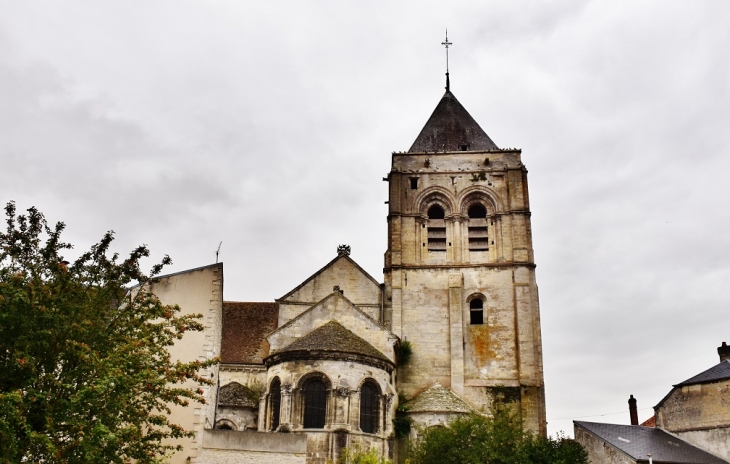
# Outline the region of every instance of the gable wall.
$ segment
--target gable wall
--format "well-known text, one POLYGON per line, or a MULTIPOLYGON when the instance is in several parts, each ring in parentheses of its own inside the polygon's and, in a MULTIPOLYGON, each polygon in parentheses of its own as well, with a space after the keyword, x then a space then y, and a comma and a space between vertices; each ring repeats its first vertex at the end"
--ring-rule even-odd
POLYGON ((586 450, 591 464, 637 464, 636 460, 632 459, 625 454, 619 451, 599 438, 578 426, 574 426, 574 434, 575 440, 583 446, 586 450))
POLYGON ((280 306, 279 315, 279 326, 283 325, 332 293, 335 286, 339 286, 345 297, 374 319, 380 321, 381 293, 381 288, 347 259, 343 257, 333 262, 331 266, 327 267, 300 288, 279 301, 280 306))
POLYGON ((706 384, 691 385, 675 388, 660 407, 656 409, 657 426, 672 432, 679 432, 690 429, 695 429, 719 427, 730 427, 730 383, 730 379, 706 384))
MULTIPOLYGON (((192 270, 157 279, 152 286, 152 290, 164 304, 179 304, 183 315, 199 313, 203 315, 202 323, 206 326, 204 332, 188 332, 169 349, 173 360, 189 361, 210 359, 220 354, 222 310, 223 278, 223 266, 220 264, 192 270)), ((216 387, 212 386, 202 387, 206 398, 206 405, 192 403, 187 407, 170 405, 172 412, 170 420, 188 430, 196 430, 197 438, 177 440, 173 443, 183 445, 184 449, 174 454, 170 460, 173 464, 190 462, 187 457, 195 458, 200 453, 201 439, 204 428, 211 428, 213 424, 216 387)), ((212 368, 207 375, 213 374, 216 382, 217 368, 212 368)), ((197 388, 197 384, 191 382, 187 386, 197 388)))
POLYGON ((672 432, 691 443, 726 459, 730 459, 730 399, 730 379, 711 383, 685 386, 674 389, 660 407, 656 408, 656 420, 657 426, 672 432))
POLYGON ((383 353, 388 358, 394 362, 393 344, 395 340, 389 333, 368 317, 354 309, 346 299, 337 294, 333 294, 297 319, 291 321, 289 325, 281 328, 268 337, 272 353, 285 347, 301 337, 332 320, 337 321, 343 326, 368 342, 383 353))

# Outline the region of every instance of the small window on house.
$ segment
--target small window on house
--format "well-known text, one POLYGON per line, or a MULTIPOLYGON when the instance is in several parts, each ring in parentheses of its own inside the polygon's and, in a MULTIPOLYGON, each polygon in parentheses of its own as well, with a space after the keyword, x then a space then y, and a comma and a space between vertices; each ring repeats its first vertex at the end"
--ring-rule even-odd
POLYGON ((469 144, 467 143, 461 143, 459 146, 460 150, 463 151, 467 151, 469 148, 469 144))
POLYGON ((484 322, 484 318, 483 301, 479 298, 474 298, 470 303, 470 324, 475 325, 482 325, 484 322))
POLYGON ((271 425, 270 429, 274 431, 279 427, 280 423, 281 392, 281 383, 279 379, 275 378, 271 384, 270 391, 270 403, 271 425))
POLYGON ((323 379, 315 378, 310 380, 305 384, 303 393, 304 405, 304 413, 303 428, 324 428, 326 420, 326 408, 327 390, 323 379))
POLYGON ((418 188, 418 182, 419 178, 417 177, 411 177, 410 180, 410 188, 414 190, 418 188))
POLYGON ((379 389, 372 382, 368 381, 362 385, 361 389, 360 406, 360 429, 366 433, 377 433, 378 429, 379 414, 380 410, 379 398, 379 389))
POLYGON ((489 251, 489 243, 487 219, 487 212, 485 207, 480 204, 474 204, 468 208, 469 221, 468 226, 468 235, 469 251, 489 251))
POLYGON ((432 205, 428 211, 428 228, 427 233, 428 251, 433 252, 445 252, 447 248, 447 242, 445 222, 445 213, 443 208, 438 205, 432 205))

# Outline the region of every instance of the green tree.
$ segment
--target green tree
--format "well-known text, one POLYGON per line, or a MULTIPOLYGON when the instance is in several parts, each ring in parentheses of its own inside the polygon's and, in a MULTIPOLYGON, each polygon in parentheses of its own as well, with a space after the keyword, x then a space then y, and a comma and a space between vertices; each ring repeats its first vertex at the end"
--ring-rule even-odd
POLYGON ((169 420, 169 404, 187 405, 191 401, 203 403, 201 385, 211 383, 197 372, 217 361, 173 362, 167 349, 187 331, 199 331, 204 328, 198 321, 202 315, 179 315, 180 307, 163 305, 149 290, 149 281, 171 262, 167 256, 146 275, 140 269, 139 261, 150 255, 146 246, 136 247, 125 260, 109 251, 114 232, 108 233, 72 264, 65 261, 62 253, 72 246, 61 241, 63 222, 51 227, 36 208, 29 208, 27 215, 17 215, 13 202, 6 205, 7 231, 0 234, 0 462, 117 463, 136 461, 142 463, 160 462, 164 454, 175 448, 163 440, 193 435, 169 420))
POLYGON ((588 464, 587 454, 581 445, 573 440, 561 436, 554 438, 539 436, 523 431, 519 420, 506 408, 502 407, 494 410, 491 418, 475 414, 454 419, 445 427, 433 427, 422 430, 421 437, 410 445, 409 462, 413 464, 588 464))
MULTIPOLYGON (((351 447, 343 448, 337 461, 336 464, 391 464, 391 461, 379 455, 376 449, 372 448, 367 451, 364 450, 360 444, 356 444, 351 447)), ((327 463, 332 464, 331 460, 327 463)))

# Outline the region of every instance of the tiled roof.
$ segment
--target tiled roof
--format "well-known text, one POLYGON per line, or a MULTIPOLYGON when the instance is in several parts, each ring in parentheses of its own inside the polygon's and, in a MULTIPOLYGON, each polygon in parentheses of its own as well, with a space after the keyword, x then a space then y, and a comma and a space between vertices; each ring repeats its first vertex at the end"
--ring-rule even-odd
POLYGON ((411 147, 408 152, 459 151, 463 143, 468 145, 467 150, 493 150, 498 148, 495 144, 450 91, 447 90, 411 147))
POLYGON ((359 354, 383 360, 389 363, 391 362, 385 355, 366 341, 341 325, 336 321, 330 321, 278 351, 278 353, 297 351, 320 351, 359 354))
POLYGON ((423 391, 417 395, 407 403, 408 412, 449 412, 466 413, 473 412, 473 409, 463 400, 450 390, 437 383, 423 391))
POLYGON ((679 387, 687 385, 706 383, 722 380, 730 379, 730 360, 725 360, 701 373, 674 386, 679 387))
POLYGON ((642 423, 639 425, 646 427, 656 427, 656 418, 653 414, 652 416, 642 423))
POLYGON ((255 408, 259 406, 254 400, 257 395, 250 387, 241 384, 237 382, 231 382, 221 387, 219 392, 218 401, 218 405, 224 407, 242 407, 255 408))
POLYGON ((582 428, 617 449, 628 455, 639 462, 648 462, 648 454, 651 453, 653 462, 657 464, 665 463, 678 464, 727 464, 727 462, 680 439, 659 428, 637 426, 574 421, 575 425, 582 428))
POLYGON ((221 363, 253 363, 260 364, 269 353, 269 344, 265 337, 277 328, 278 322, 278 303, 258 302, 223 302, 223 309, 221 355, 221 363))

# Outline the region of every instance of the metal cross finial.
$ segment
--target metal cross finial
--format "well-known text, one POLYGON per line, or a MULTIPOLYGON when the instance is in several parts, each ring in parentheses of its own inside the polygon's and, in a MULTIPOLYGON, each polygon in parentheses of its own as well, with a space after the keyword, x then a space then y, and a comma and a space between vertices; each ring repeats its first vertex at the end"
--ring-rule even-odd
POLYGON ((442 42, 442 45, 445 46, 446 50, 446 54, 447 74, 448 72, 448 50, 449 46, 453 45, 448 39, 448 31, 446 28, 446 37, 444 42, 442 42))
POLYGON ((453 45, 452 44, 448 39, 448 29, 446 29, 446 36, 445 41, 441 43, 446 49, 446 90, 448 91, 450 90, 449 73, 449 57, 448 52, 449 46, 453 45))

